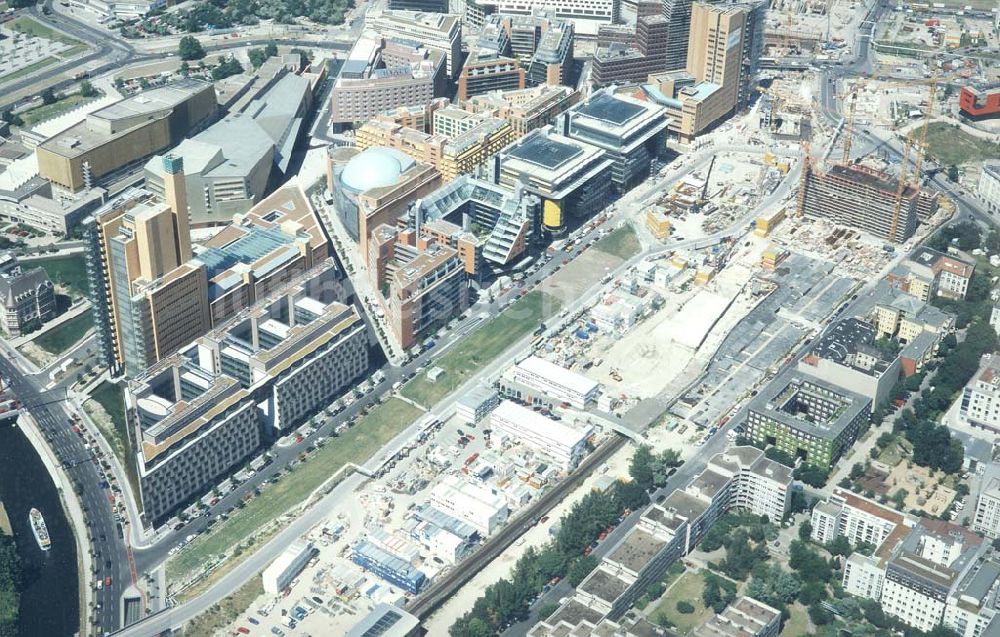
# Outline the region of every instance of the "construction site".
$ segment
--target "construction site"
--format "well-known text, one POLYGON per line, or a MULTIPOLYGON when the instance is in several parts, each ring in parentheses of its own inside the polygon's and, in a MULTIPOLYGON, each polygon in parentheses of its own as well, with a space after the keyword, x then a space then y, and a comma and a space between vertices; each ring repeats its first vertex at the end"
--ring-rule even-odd
POLYGON ((775 57, 815 55, 817 60, 836 60, 851 54, 854 43, 845 39, 841 34, 858 32, 870 2, 857 2, 849 0, 771 0, 765 32, 765 44, 767 55, 775 57))

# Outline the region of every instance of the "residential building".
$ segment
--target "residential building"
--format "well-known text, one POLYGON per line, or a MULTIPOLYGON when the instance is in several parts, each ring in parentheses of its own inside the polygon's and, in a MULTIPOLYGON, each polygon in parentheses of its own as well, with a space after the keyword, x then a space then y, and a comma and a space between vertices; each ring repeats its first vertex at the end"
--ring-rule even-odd
POLYGON ((798 193, 798 206, 802 214, 816 218, 825 218, 835 223, 862 230, 880 239, 900 244, 915 233, 918 221, 919 190, 908 185, 903 188, 898 198, 898 181, 887 174, 860 164, 846 165, 835 165, 823 174, 808 164, 804 168, 806 174, 798 193))
POLYGON ((437 509, 475 528, 482 539, 490 536, 507 520, 509 510, 506 499, 503 495, 490 487, 467 480, 457 475, 446 475, 431 489, 430 504, 437 509))
POLYGON ((975 427, 979 427, 995 432, 1000 432, 1000 356, 993 354, 985 354, 981 359, 979 368, 976 373, 966 386, 961 399, 959 415, 962 420, 975 427))
POLYGON ((384 603, 379 603, 363 618, 346 633, 346 637, 418 637, 420 630, 420 624, 419 619, 404 610, 392 605, 384 603))
POLYGON ((540 85, 535 87, 514 91, 495 91, 471 97, 463 103, 463 108, 473 112, 505 119, 510 123, 515 137, 520 137, 536 129, 545 127, 552 123, 557 115, 566 110, 580 100, 580 93, 569 87, 540 85))
POLYGON ((369 246, 368 261, 369 275, 374 289, 379 290, 378 299, 385 309, 387 321, 401 347, 406 350, 468 308, 468 284, 465 270, 456 250, 414 230, 399 230, 384 224, 374 229, 369 246))
POLYGON ((576 466, 586 453, 587 440, 594 431, 588 426, 582 428, 568 425, 510 401, 504 399, 490 415, 490 423, 493 435, 502 442, 508 442, 527 446, 542 454, 562 470, 567 472, 576 466))
POLYGON ((432 165, 421 162, 395 148, 379 146, 364 146, 372 139, 369 134, 371 128, 367 124, 359 134, 364 140, 361 153, 356 147, 330 147, 328 158, 328 182, 333 184, 332 193, 334 208, 340 221, 349 236, 358 242, 358 252, 365 260, 369 252, 369 245, 374 229, 382 225, 394 226, 412 201, 432 192, 441 185, 440 172, 432 165))
MULTIPOLYGON (((272 175, 285 176, 296 144, 301 138, 303 125, 312 101, 312 91, 310 79, 287 72, 265 93, 250 103, 243 112, 231 114, 200 133, 181 142, 170 154, 183 161, 186 196, 191 226, 196 227, 227 224, 238 214, 244 214, 264 197, 272 181, 272 175)), ((157 194, 163 195, 166 176, 161 156, 154 156, 145 165, 146 187, 157 194)))
POLYGON ((905 261, 895 268, 887 278, 894 286, 927 303, 937 296, 952 299, 965 299, 975 268, 975 263, 969 259, 942 253, 925 246, 918 246, 905 261))
POLYGON ((329 245, 314 209, 297 185, 287 185, 265 198, 239 219, 205 241, 196 255, 192 255, 186 214, 174 212, 187 209, 182 160, 168 156, 163 159, 166 178, 165 200, 144 189, 129 189, 111 201, 86 222, 87 268, 100 352, 113 374, 125 372, 131 377, 185 345, 329 257, 329 245))
POLYGON ((456 108, 441 108, 434 112, 434 133, 428 133, 381 120, 369 121, 356 131, 356 146, 361 149, 376 147, 392 148, 410 155, 415 160, 434 167, 440 174, 443 181, 448 182, 463 174, 475 172, 515 138, 513 131, 507 120, 473 114, 456 108))
MULTIPOLYGON (((650 505, 643 513, 638 523, 607 552, 598 567, 583 580, 572 595, 553 614, 530 629, 528 637, 547 637, 555 635, 592 634, 597 626, 615 625, 650 585, 663 577, 670 565, 690 552, 721 515, 730 509, 747 510, 771 517, 786 509, 784 504, 779 505, 791 487, 791 474, 788 468, 766 458, 761 450, 750 447, 735 447, 711 458, 704 471, 683 488, 675 490, 660 503, 650 505), (780 493, 767 493, 768 484, 780 493), (758 502, 757 497, 763 497, 767 502, 758 502)), ((734 609, 721 614, 722 620, 706 629, 708 635, 729 635, 728 629, 737 629, 736 635, 756 634, 773 636, 775 618, 767 609, 751 601, 737 601, 734 609), (739 632, 739 626, 759 632, 739 632)))
POLYGON ((617 193, 624 193, 649 177, 652 161, 660 157, 665 151, 666 130, 670 120, 664 116, 665 109, 648 101, 643 101, 605 89, 592 93, 589 99, 560 116, 561 131, 564 136, 602 148, 612 161, 612 182, 617 193))
MULTIPOLYGON (((508 369, 504 376, 519 385, 549 397, 558 402, 566 402, 578 409, 584 409, 587 405, 596 401, 601 387, 599 383, 542 358, 530 356, 508 369)), ((517 395, 508 391, 507 395, 525 402, 532 402, 528 395, 517 395)))
POLYGON ((742 596, 727 606, 722 613, 713 616, 691 633, 692 637, 777 637, 780 631, 782 621, 781 612, 776 609, 750 597, 742 596))
POLYGON ((300 538, 293 541, 262 573, 263 587, 265 592, 271 595, 279 595, 289 586, 292 581, 303 569, 309 561, 317 552, 312 543, 300 538))
POLYGON ((994 83, 963 86, 960 91, 959 100, 959 108, 963 116, 973 120, 991 119, 1000 116, 1000 82, 994 83))
POLYGON ((445 67, 447 76, 452 79, 456 79, 461 69, 462 53, 462 33, 460 16, 428 9, 415 11, 405 10, 388 10, 366 21, 366 27, 376 32, 384 38, 400 40, 411 40, 422 43, 426 48, 441 51, 445 56, 445 67))
POLYGON ((526 73, 516 59, 484 51, 473 51, 467 57, 458 79, 458 90, 456 100, 464 101, 474 96, 499 90, 503 91, 524 89, 526 85, 526 73))
POLYGON ((823 545, 829 544, 839 537, 846 537, 854 548, 866 543, 878 549, 901 525, 908 526, 914 525, 907 516, 870 500, 839 488, 835 488, 832 494, 824 501, 814 507, 811 518, 812 531, 811 539, 823 545))
POLYGON ((985 471, 979 483, 979 491, 977 495, 976 506, 969 528, 975 532, 980 533, 991 539, 1000 538, 1000 465, 991 462, 986 465, 985 471))
POLYGON ((142 92, 88 114, 84 120, 39 145, 36 150, 39 175, 57 186, 72 192, 94 187, 105 178, 111 178, 121 170, 175 145, 209 123, 216 114, 215 92, 212 83, 187 79, 142 92))
POLYGON ((956 588, 980 562, 980 558, 988 545, 979 537, 962 527, 942 521, 922 519, 903 541, 888 562, 880 602, 885 613, 918 630, 929 631, 943 621, 949 597, 956 592, 956 588))
POLYGON ((15 257, 3 254, 3 269, 0 273, 0 310, 2 310, 2 322, 0 328, 6 337, 16 337, 38 329, 42 324, 56 317, 56 304, 54 287, 46 271, 41 267, 26 269, 18 265, 15 257))
MULTIPOLYGON (((544 5, 545 9, 552 12, 557 19, 570 21, 573 25, 575 32, 583 36, 595 36, 602 25, 614 24, 620 22, 620 0, 557 0, 544 5)), ((538 11, 539 5, 528 0, 465 0, 465 10, 464 19, 468 25, 474 29, 482 28, 489 15, 496 14, 503 16, 529 16, 538 11)))
POLYGON ((1000 161, 987 161, 983 162, 977 189, 980 199, 985 202, 987 210, 992 214, 1000 213, 1000 161))
POLYGON ((858 436, 870 417, 872 402, 870 398, 813 377, 790 371, 779 376, 765 387, 750 403, 746 427, 748 436, 756 442, 775 446, 795 458, 824 469, 830 469, 858 436))
POLYGON ((960 637, 989 637, 997 632, 1000 627, 998 615, 998 593, 1000 593, 1000 564, 994 556, 992 559, 980 558, 951 589, 944 612, 943 625, 957 632, 960 637))
POLYGON ((455 179, 411 205, 406 216, 406 227, 417 230, 419 214, 419 231, 457 250, 466 272, 472 277, 479 278, 487 268, 499 269, 517 262, 530 246, 538 241, 541 235, 542 202, 539 197, 521 188, 510 190, 502 186, 466 175, 455 179))
POLYGON ((433 98, 444 96, 446 86, 446 56, 441 51, 401 41, 373 37, 369 34, 360 38, 351 50, 331 91, 331 124, 347 125, 370 120, 381 112, 390 111, 399 107, 428 104, 433 98))
POLYGON ((601 148, 546 130, 535 130, 521 138, 501 152, 494 161, 493 180, 511 190, 521 187, 543 200, 543 228, 554 233, 562 232, 569 216, 592 216, 605 207, 612 196, 611 172, 614 161, 601 148))
POLYGON ((884 280, 878 284, 874 293, 876 300, 874 307, 868 319, 876 328, 878 337, 893 337, 904 346, 900 356, 903 374, 908 377, 920 371, 936 352, 941 339, 953 329, 954 317, 906 293, 898 292, 884 280))
POLYGON ((899 356, 889 356, 875 347, 876 328, 871 324, 852 317, 840 320, 827 329, 797 365, 799 371, 870 398, 874 407, 887 402, 902 372, 902 364, 899 356))

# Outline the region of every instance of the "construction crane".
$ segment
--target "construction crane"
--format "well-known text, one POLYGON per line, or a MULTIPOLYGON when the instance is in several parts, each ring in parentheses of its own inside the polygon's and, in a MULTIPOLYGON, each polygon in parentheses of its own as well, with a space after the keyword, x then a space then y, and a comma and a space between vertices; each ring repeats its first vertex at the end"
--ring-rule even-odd
POLYGON ((928 103, 927 108, 921 128, 919 142, 916 146, 916 154, 914 162, 913 184, 915 188, 919 188, 922 175, 922 166, 923 160, 926 154, 926 139, 929 121, 932 116, 936 98, 936 89, 939 75, 939 71, 936 68, 929 84, 928 103))
POLYGON ((906 174, 910 151, 913 141, 912 133, 907 136, 900 165, 900 172, 898 178, 898 183, 894 208, 889 235, 889 241, 897 242, 897 232, 899 219, 902 207, 902 198, 907 186, 906 174))
POLYGON ((860 82, 855 84, 848 109, 848 114, 844 132, 843 155, 842 163, 846 165, 850 160, 850 154, 853 136, 853 131, 855 119, 858 96, 860 88, 860 82))
POLYGON ((797 199, 797 207, 796 216, 800 218, 804 215, 804 209, 806 192, 809 175, 811 171, 811 147, 809 141, 805 139, 802 143, 803 158, 802 169, 800 177, 800 186, 797 199))

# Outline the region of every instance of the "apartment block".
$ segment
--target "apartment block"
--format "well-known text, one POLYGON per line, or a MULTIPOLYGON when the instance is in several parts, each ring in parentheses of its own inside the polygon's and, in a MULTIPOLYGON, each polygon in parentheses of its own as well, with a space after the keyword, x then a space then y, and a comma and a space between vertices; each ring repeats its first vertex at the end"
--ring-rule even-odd
POLYGON ((209 123, 215 117, 217 106, 212 83, 186 79, 132 96, 88 114, 84 121, 69 128, 39 145, 36 150, 39 172, 41 177, 64 189, 74 192, 96 186, 102 179, 110 177, 157 152, 170 148, 209 123))
POLYGON ((588 99, 561 116, 559 126, 563 135, 602 148, 613 161, 612 170, 612 182, 617 193, 624 193, 649 177, 652 161, 662 155, 665 149, 666 131, 669 125, 664 108, 648 101, 641 101, 627 95, 614 93, 606 89, 592 94, 588 99))
POLYGON ((524 89, 526 85, 526 73, 516 59, 491 53, 473 51, 467 57, 458 79, 458 85, 457 100, 464 101, 474 96, 499 90, 503 91, 524 89))
POLYGON ((957 632, 961 637, 989 637, 995 634, 1000 634, 1000 619, 998 609, 1000 590, 1000 565, 995 556, 991 558, 979 558, 950 591, 945 607, 943 625, 957 632))
POLYGON ((552 123, 558 115, 580 101, 580 93, 569 87, 543 85, 515 91, 495 91, 471 97, 463 103, 463 108, 472 112, 504 119, 510 123, 515 137, 520 137, 536 129, 542 128, 552 123))
MULTIPOLYGON (((729 509, 745 510, 780 518, 786 508, 782 502, 791 486, 790 469, 765 458, 761 450, 751 447, 735 447, 711 458, 706 468, 683 489, 676 489, 660 503, 648 506, 637 524, 605 555, 598 567, 581 582, 574 594, 549 617, 535 625, 527 634, 531 637, 573 634, 593 634, 596 627, 620 621, 635 601, 653 583, 662 577, 671 564, 690 552, 719 517, 729 509)), ((775 614, 753 602, 738 601, 720 616, 722 620, 713 626, 723 631, 740 626, 734 634, 745 635, 741 630, 753 629, 749 634, 773 635, 775 614)), ((706 635, 715 635, 710 627, 706 635)))
POLYGON ((403 348, 407 349, 468 308, 468 285, 465 270, 456 249, 440 244, 415 230, 398 230, 387 225, 381 225, 374 230, 369 246, 368 260, 369 276, 375 289, 380 291, 378 297, 385 309, 387 320, 396 338, 403 348))
POLYGON ((893 269, 887 279, 895 286, 924 302, 928 302, 938 296, 950 299, 964 299, 975 270, 975 263, 969 259, 963 259, 953 255, 942 253, 925 246, 918 246, 903 263, 893 269))
POLYGON ((446 56, 445 63, 446 73, 449 78, 456 79, 461 68, 462 52, 462 32, 460 16, 429 10, 392 10, 384 11, 366 22, 366 27, 374 31, 385 38, 401 40, 414 40, 420 42, 429 49, 438 50, 446 56))
POLYGON ((991 462, 987 464, 985 472, 980 481, 980 487, 977 496, 975 512, 971 521, 970 527, 974 532, 981 533, 987 537, 993 539, 1000 538, 1000 465, 991 462))
POLYGON ((961 400, 959 414, 961 419, 976 427, 980 427, 995 432, 1000 432, 1000 356, 993 354, 987 354, 982 357, 978 371, 965 387, 961 400))
POLYGON ((1000 162, 994 161, 985 161, 982 166, 982 170, 977 188, 980 198, 986 205, 987 210, 993 215, 1000 211, 1000 162))
POLYGON ((913 235, 917 227, 919 191, 911 186, 904 186, 900 198, 897 198, 898 180, 883 172, 858 164, 849 166, 834 165, 825 173, 819 172, 810 165, 805 166, 806 175, 798 194, 798 204, 802 214, 816 218, 824 218, 836 223, 864 231, 880 239, 900 244, 913 235))
POLYGON ((742 596, 726 607, 722 613, 713 616, 691 633, 693 637, 777 637, 780 631, 782 622, 782 613, 776 609, 750 597, 742 596))
POLYGON ((876 328, 878 337, 894 337, 904 346, 900 356, 903 374, 909 376, 920 371, 936 352, 941 339, 954 328, 954 317, 906 293, 898 292, 885 281, 881 281, 873 292, 876 299, 874 307, 868 319, 876 328))
POLYGON ((888 357, 875 347, 876 329, 872 324, 850 316, 837 322, 827 329, 797 365, 799 371, 868 397, 876 407, 887 401, 894 386, 898 381, 902 372, 902 363, 900 357, 888 357))
POLYGON ((776 447, 805 462, 829 470, 856 439, 871 414, 871 399, 814 377, 808 377, 795 372, 786 372, 775 379, 750 402, 747 423, 747 435, 756 442, 776 447))

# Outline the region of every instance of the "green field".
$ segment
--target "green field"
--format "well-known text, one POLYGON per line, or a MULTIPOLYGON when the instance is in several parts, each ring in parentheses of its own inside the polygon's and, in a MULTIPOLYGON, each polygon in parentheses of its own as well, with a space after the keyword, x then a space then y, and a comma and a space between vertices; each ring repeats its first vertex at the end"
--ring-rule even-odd
POLYGON ((301 503, 337 471, 349 463, 362 463, 370 458, 389 441, 419 417, 422 412, 404 401, 393 398, 373 409, 354 426, 337 438, 332 438, 307 461, 299 465, 276 484, 272 484, 242 509, 235 511, 229 520, 217 525, 210 534, 200 536, 167 563, 168 580, 174 581, 194 575, 214 559, 226 553, 293 507, 301 503))
POLYGON ((118 461, 125 471, 127 478, 134 493, 139 493, 139 485, 135 465, 133 448, 128 434, 123 391, 122 386, 105 381, 98 385, 91 394, 91 399, 100 405, 111 420, 110 427, 102 422, 97 422, 102 434, 108 442, 118 461))
POLYGON ((55 285, 67 288, 75 299, 87 296, 89 292, 89 286, 84 257, 81 253, 68 256, 61 256, 48 259, 25 262, 31 267, 39 266, 44 268, 55 285))
POLYGON ((32 64, 7 74, 0 76, 0 80, 4 82, 12 81, 32 74, 58 61, 58 58, 49 56, 32 64))
POLYGON ((6 24, 6 26, 11 29, 32 37, 37 37, 59 42, 70 45, 77 45, 82 44, 79 40, 66 35, 47 26, 27 16, 22 16, 6 24))
POLYGON ((83 313, 37 336, 32 341, 38 346, 52 354, 57 355, 65 351, 85 336, 86 332, 93 327, 93 316, 89 310, 85 310, 83 313))
POLYGON ((39 106, 20 113, 20 116, 23 121, 25 126, 32 126, 37 123, 53 118, 77 107, 77 106, 96 98, 86 98, 79 94, 72 94, 64 97, 51 104, 39 106))
POLYGON ((422 373, 404 386, 401 391, 402 395, 426 407, 430 407, 456 389, 473 374, 519 340, 532 332, 545 320, 558 312, 561 304, 556 298, 539 291, 532 291, 465 338, 434 362, 433 366, 440 367, 446 372, 433 383, 422 373))
POLYGON ((992 158, 1000 158, 1000 145, 983 140, 964 132, 957 127, 944 122, 930 122, 927 127, 927 138, 928 154, 940 163, 946 166, 951 165, 959 166, 965 163, 975 163, 992 158))
POLYGON ((799 637, 802 635, 810 634, 810 622, 806 611, 799 603, 795 603, 788 606, 790 617, 785 622, 782 628, 780 635, 784 637, 799 637))
POLYGON ((641 249, 641 245, 633 228, 629 225, 626 225, 613 231, 593 245, 593 249, 626 260, 637 254, 641 249))
POLYGON ((663 617, 676 627, 676 632, 681 635, 686 634, 713 615, 712 609, 706 607, 702 601, 702 591, 704 587, 704 578, 701 572, 684 572, 681 577, 668 591, 664 596, 662 602, 653 612, 648 615, 654 622, 663 617), (676 605, 679 600, 689 601, 695 609, 694 613, 682 614, 677 610, 676 605))

